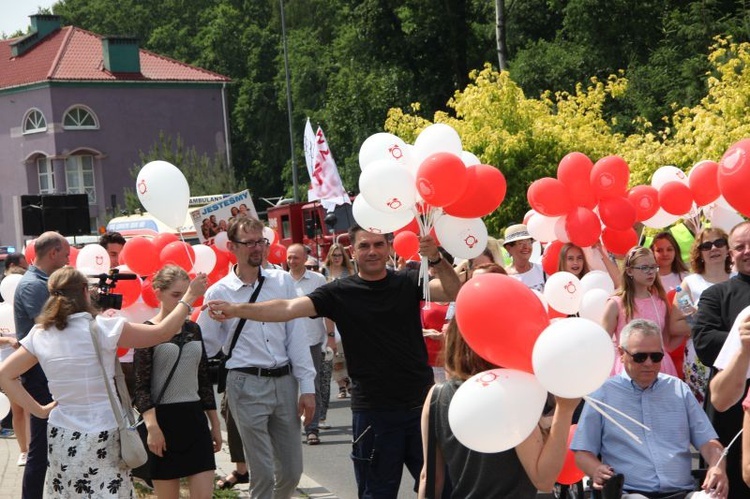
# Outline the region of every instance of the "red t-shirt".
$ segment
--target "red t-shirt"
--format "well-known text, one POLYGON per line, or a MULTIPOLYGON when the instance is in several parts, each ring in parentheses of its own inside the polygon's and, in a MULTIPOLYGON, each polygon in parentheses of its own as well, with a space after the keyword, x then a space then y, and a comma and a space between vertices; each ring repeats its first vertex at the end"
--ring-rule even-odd
MULTIPOLYGON (((421 303, 421 310, 422 324, 424 329, 434 329, 438 331, 442 331, 449 304, 441 304, 434 302, 429 302, 429 309, 424 309, 425 303, 423 300, 421 303)), ((444 363, 441 353, 442 353, 444 341, 438 339, 428 338, 424 338, 428 354, 428 364, 433 367, 442 367, 444 363)))

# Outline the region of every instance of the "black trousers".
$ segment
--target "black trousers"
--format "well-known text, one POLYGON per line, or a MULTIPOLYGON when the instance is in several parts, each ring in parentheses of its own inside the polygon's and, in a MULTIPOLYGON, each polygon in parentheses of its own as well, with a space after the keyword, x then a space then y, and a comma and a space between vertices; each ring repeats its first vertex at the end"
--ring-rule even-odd
MULTIPOLYGON (((30 438, 28 454, 22 482, 22 499, 42 499, 48 461, 47 452, 47 420, 38 418, 32 415, 30 419, 30 438)), ((47 384, 47 379, 41 367, 37 364, 21 376, 23 386, 36 401, 43 405, 53 402, 47 384)))

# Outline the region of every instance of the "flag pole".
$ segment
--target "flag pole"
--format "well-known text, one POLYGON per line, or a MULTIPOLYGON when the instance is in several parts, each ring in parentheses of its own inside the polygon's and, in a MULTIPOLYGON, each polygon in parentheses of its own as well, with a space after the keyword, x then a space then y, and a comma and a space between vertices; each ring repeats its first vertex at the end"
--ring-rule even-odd
POLYGON ((295 203, 299 202, 297 171, 295 161, 292 116, 292 105, 290 85, 290 76, 285 22, 284 5, 283 0, 279 0, 280 2, 281 23, 282 29, 283 50, 285 70, 287 107, 288 115, 291 159, 291 163, 293 186, 293 199, 295 203))

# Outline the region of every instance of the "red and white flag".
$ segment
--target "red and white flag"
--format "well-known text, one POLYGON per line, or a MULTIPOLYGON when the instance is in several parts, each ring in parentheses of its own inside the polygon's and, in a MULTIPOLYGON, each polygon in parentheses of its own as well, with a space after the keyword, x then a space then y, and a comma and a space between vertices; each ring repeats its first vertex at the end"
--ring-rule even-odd
POLYGON ((322 129, 318 126, 317 133, 313 133, 309 118, 305 126, 304 139, 305 160, 311 181, 308 193, 308 201, 314 201, 319 200, 325 209, 329 212, 333 211, 337 205, 351 202, 349 197, 344 188, 335 162, 322 129))

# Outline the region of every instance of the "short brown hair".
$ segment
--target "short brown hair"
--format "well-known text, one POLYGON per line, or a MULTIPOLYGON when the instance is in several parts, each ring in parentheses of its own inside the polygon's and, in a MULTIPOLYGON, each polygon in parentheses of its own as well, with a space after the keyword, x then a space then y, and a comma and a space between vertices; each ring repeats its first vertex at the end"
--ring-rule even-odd
POLYGON ((238 233, 241 230, 245 232, 254 232, 252 231, 263 232, 264 224, 258 220, 247 216, 239 216, 231 221, 227 229, 227 236, 230 241, 235 241, 238 233))

